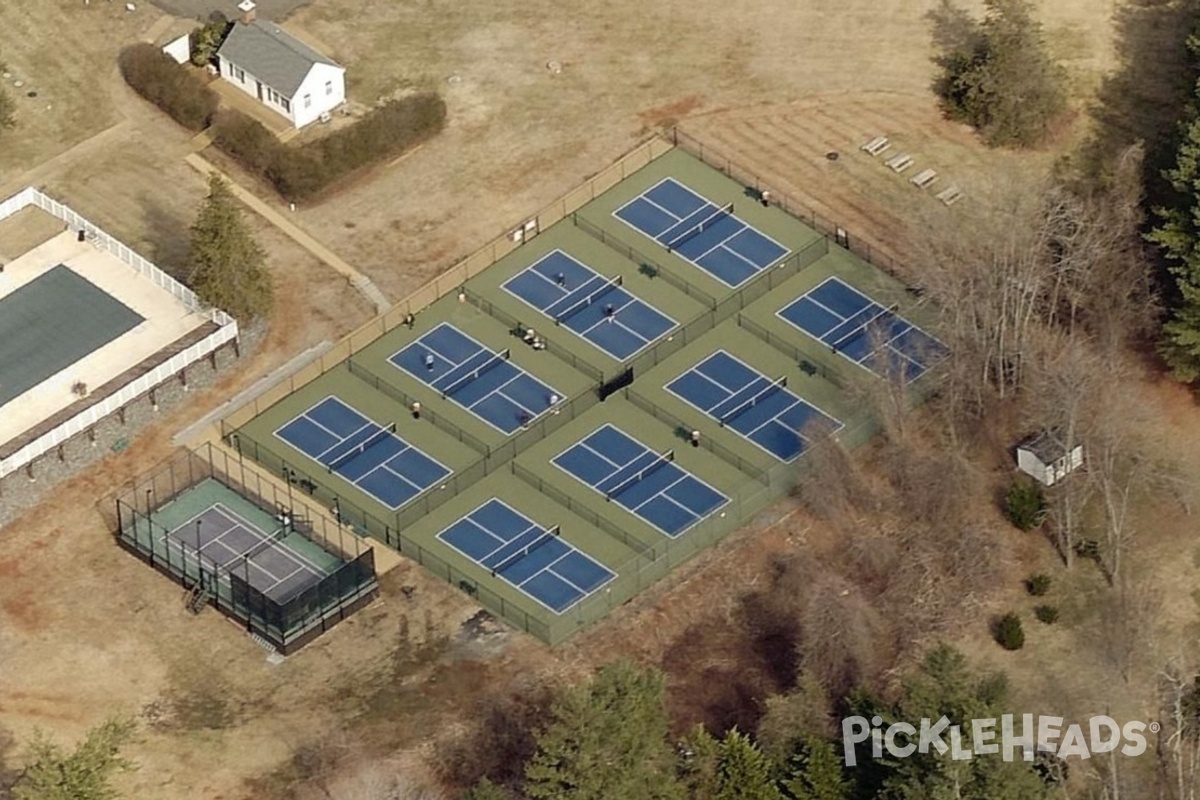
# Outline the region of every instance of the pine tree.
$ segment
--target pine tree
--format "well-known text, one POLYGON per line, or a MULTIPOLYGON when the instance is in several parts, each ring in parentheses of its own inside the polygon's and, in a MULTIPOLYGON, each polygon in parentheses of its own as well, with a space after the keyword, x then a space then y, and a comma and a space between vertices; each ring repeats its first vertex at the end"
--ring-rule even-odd
POLYGON ((189 257, 189 284, 202 301, 223 310, 242 321, 265 317, 270 311, 273 301, 273 289, 265 264, 265 253, 253 237, 227 184, 218 174, 214 173, 209 177, 209 195, 202 204, 191 230, 191 247, 189 257))
POLYGON ((120 756, 120 749, 132 739, 136 726, 133 720, 112 718, 90 731, 83 742, 72 753, 67 753, 43 736, 37 736, 30 745, 31 761, 11 791, 13 800, 115 800, 118 796, 109 781, 114 772, 133 769, 133 764, 120 756))
POLYGON ((716 800, 718 789, 718 770, 720 759, 720 744, 701 724, 697 724, 687 735, 680 744, 678 774, 688 800, 716 800))
POLYGON ((512 796, 507 790, 493 783, 486 777, 464 794, 463 800, 511 800, 512 796))
POLYGON ((720 745, 717 778, 716 800, 782 800, 772 775, 771 764, 751 739, 735 728, 726 734, 720 745))
MULTIPOLYGON (((1155 212, 1162 222, 1146 238, 1161 246, 1168 257, 1168 269, 1176 281, 1177 294, 1169 319, 1164 326, 1160 351, 1178 381, 1190 383, 1200 377, 1200 119, 1194 109, 1190 109, 1176 157, 1176 165, 1164 174, 1179 199, 1173 206, 1156 208, 1155 212)), ((1189 48, 1194 56, 1200 56, 1200 38, 1194 36, 1189 39, 1189 48)))
POLYGON ((831 742, 811 735, 805 739, 798 753, 793 759, 790 777, 783 785, 791 800, 848 800, 850 785, 843 773, 841 757, 831 742))
MULTIPOLYGON (((898 800, 1042 800, 1050 796, 1050 790, 1030 764, 1021 760, 1005 761, 1000 754, 956 761, 949 754, 939 755, 931 748, 928 754, 915 753, 909 757, 889 762, 891 773, 885 781, 884 796, 898 800)), ((973 674, 962 654, 943 644, 928 653, 919 673, 906 681, 904 696, 895 712, 895 720, 911 721, 924 719, 937 720, 943 715, 960 727, 965 749, 972 746, 972 719, 994 719, 1008 712, 1008 683, 1001 673, 973 674)))
POLYGON ((672 770, 674 758, 667 740, 668 724, 663 706, 664 680, 660 672, 639 670, 635 665, 623 661, 603 667, 589 684, 571 689, 553 706, 550 725, 537 739, 537 751, 526 767, 525 795, 534 800, 679 800, 682 795, 672 770))
POLYGON ((947 112, 976 127, 992 146, 1034 147, 1049 135, 1051 123, 1066 111, 1065 72, 1048 57, 1040 23, 1034 20, 1029 0, 985 0, 985 17, 975 30, 960 36, 951 49, 939 58, 944 73, 938 84, 947 112))

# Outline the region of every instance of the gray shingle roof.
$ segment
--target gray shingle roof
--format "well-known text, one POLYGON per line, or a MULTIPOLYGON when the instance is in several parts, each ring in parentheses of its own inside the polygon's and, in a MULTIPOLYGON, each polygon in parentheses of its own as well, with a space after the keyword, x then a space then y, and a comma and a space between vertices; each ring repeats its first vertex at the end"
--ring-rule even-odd
POLYGON ((1044 464, 1051 464, 1066 455, 1066 446, 1062 432, 1055 429, 1037 431, 1028 436, 1018 444, 1018 449, 1029 451, 1039 458, 1044 464))
POLYGON ((280 29, 276 24, 268 21, 256 21, 250 24, 236 23, 217 52, 223 58, 241 68, 286 97, 292 98, 315 63, 339 66, 335 62, 319 53, 280 29))

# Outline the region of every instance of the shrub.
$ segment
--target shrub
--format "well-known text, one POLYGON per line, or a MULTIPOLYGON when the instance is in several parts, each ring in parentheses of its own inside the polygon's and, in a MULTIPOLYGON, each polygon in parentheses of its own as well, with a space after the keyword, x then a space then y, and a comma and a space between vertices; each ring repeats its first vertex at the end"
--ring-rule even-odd
POLYGON ((122 75, 128 84, 143 97, 153 103, 183 126, 198 131, 207 128, 216 112, 218 104, 217 96, 195 76, 156 47, 146 43, 138 43, 121 50, 118 61, 122 75))
POLYGON ((1044 624, 1053 624, 1057 622, 1059 617, 1059 612, 1056 606, 1050 605, 1038 605, 1034 610, 1036 618, 1044 624))
POLYGON ((1039 597, 1047 594, 1051 585, 1052 581, 1050 577, 1044 574, 1036 574, 1026 580, 1026 589, 1031 596, 1039 597))
POLYGON ((213 127, 213 139, 217 147, 235 160, 244 168, 257 175, 266 175, 278 157, 278 151, 283 148, 277 138, 263 125, 242 112, 235 110, 222 110, 216 117, 213 127))
POLYGON ((358 170, 394 157, 436 134, 444 126, 446 109, 443 101, 437 95, 421 94, 392 101, 374 110, 357 123, 301 147, 290 147, 283 144, 262 124, 237 111, 222 112, 215 123, 214 140, 216 146, 248 170, 266 178, 283 197, 293 201, 310 197, 358 170))
POLYGON ((1046 505, 1041 486, 1029 479, 1017 478, 1009 488, 1006 498, 1005 514, 1013 525, 1024 531, 1033 530, 1041 525, 1045 517, 1046 505))
POLYGON ((995 639, 1004 649, 1012 651, 1021 649, 1025 642, 1025 635, 1020 617, 1014 613, 1008 613, 998 621, 995 632, 995 639))

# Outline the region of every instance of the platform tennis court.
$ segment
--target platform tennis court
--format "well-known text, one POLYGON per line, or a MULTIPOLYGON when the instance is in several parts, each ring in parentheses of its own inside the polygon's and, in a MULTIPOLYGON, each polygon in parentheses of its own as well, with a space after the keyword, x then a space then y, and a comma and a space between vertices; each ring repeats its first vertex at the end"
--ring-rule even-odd
POLYGON ((527 425, 553 405, 551 398, 562 398, 561 393, 532 376, 508 360, 508 351, 493 351, 449 323, 442 323, 391 356, 388 360, 396 367, 464 407, 489 424, 509 435, 527 425))
POLYGON ((592 558, 561 538, 561 531, 556 527, 546 527, 533 521, 498 498, 493 497, 438 534, 438 539, 559 615, 613 579, 615 574, 592 558))
POLYGON ((779 311, 780 317, 849 360, 882 376, 901 375, 911 381, 919 377, 946 352, 945 346, 935 338, 896 313, 895 308, 887 308, 838 278, 830 277, 779 311))
POLYGON ((623 288, 620 277, 608 278, 557 248, 504 283, 504 289, 545 315, 556 324, 566 327, 620 361, 630 358, 676 327, 676 322, 623 288))
POLYGON ((790 461, 802 455, 808 444, 802 431, 808 430, 827 436, 842 428, 841 422, 787 389, 785 378, 773 380, 723 350, 719 350, 666 385, 665 389, 756 444, 782 461, 790 461))
POLYGON ((668 536, 676 537, 726 503, 728 498, 674 463, 674 452, 657 453, 613 425, 606 424, 552 459, 554 464, 583 483, 637 515, 668 536))
POLYGON ((394 511, 450 474, 451 470, 394 434, 394 425, 386 426, 370 419, 339 399, 331 396, 322 400, 275 431, 275 436, 394 511))
POLYGON ((234 571, 252 586, 282 604, 305 589, 320 582, 331 571, 278 544, 290 534, 288 519, 278 520, 280 526, 271 532, 262 530, 223 504, 215 503, 197 515, 168 532, 163 537, 167 545, 177 548, 187 556, 197 557, 209 573, 216 574, 221 570, 234 571))
POLYGON ((736 216, 732 204, 722 206, 709 200, 673 178, 666 178, 613 212, 617 218, 729 286, 736 288, 789 253, 788 249, 736 216))

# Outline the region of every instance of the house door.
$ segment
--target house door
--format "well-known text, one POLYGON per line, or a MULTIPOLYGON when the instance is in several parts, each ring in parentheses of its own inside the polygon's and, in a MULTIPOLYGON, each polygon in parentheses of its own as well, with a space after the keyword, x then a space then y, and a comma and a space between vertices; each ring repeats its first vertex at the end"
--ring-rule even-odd
POLYGON ((260 102, 263 101, 263 86, 261 81, 256 81, 257 89, 257 97, 260 102))

